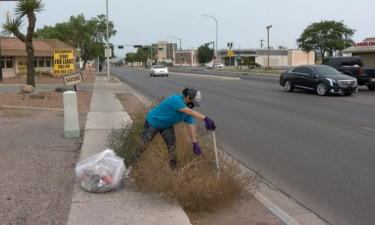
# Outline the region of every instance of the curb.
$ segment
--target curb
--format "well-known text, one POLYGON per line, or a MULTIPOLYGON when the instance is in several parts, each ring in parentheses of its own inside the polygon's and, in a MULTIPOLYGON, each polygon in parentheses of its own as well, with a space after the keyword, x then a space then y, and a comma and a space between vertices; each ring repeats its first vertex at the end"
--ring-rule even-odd
POLYGON ((287 225, 300 225, 300 223, 299 223, 293 218, 283 210, 279 207, 271 202, 271 201, 258 191, 258 192, 254 194, 254 197, 262 204, 271 212, 282 221, 287 225))
POLYGON ((32 107, 28 107, 16 106, 12 106, 4 105, 1 107, 5 108, 18 109, 30 109, 43 110, 58 111, 64 111, 64 109, 48 108, 32 107))

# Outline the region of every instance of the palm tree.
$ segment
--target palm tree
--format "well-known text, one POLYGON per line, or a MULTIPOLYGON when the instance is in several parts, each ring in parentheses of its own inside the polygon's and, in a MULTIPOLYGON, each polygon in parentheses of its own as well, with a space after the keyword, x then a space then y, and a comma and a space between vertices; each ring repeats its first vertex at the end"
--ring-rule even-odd
POLYGON ((18 0, 15 10, 15 15, 19 16, 14 19, 10 18, 10 16, 7 16, 6 21, 2 25, 3 30, 2 35, 7 36, 13 34, 19 39, 26 44, 27 59, 27 85, 31 85, 35 88, 35 76, 36 72, 34 66, 34 47, 32 42, 33 38, 36 20, 35 12, 41 12, 44 7, 42 0, 18 0), (23 25, 23 16, 27 16, 29 24, 27 30, 27 34, 25 35, 19 31, 23 25))

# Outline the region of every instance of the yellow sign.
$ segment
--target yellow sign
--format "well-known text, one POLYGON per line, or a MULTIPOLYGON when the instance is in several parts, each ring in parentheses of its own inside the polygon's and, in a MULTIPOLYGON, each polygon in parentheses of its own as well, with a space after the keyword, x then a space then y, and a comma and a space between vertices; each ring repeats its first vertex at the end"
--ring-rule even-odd
POLYGON ((26 71, 27 69, 27 62, 18 62, 18 71, 26 71))
POLYGON ((54 49, 54 72, 53 72, 55 76, 60 76, 66 74, 73 73, 75 72, 74 63, 73 49, 54 49))
POLYGON ((232 51, 228 51, 227 54, 230 58, 231 57, 233 56, 233 52, 232 51))

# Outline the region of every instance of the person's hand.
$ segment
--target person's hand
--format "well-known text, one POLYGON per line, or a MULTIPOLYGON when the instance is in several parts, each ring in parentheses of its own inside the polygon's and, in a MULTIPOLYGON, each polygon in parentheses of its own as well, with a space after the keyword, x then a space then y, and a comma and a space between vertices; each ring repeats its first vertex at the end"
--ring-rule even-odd
POLYGON ((215 128, 214 121, 213 121, 209 118, 207 116, 204 118, 205 124, 205 126, 207 130, 214 130, 215 128))
POLYGON ((193 144, 193 150, 194 154, 198 156, 202 155, 202 151, 198 144, 195 142, 193 144))

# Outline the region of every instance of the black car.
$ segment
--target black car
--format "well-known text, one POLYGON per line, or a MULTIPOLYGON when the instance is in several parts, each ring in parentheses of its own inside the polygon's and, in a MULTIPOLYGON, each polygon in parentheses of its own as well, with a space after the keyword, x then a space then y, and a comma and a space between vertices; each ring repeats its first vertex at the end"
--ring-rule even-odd
POLYGON ((282 73, 279 81, 280 85, 284 87, 285 91, 291 92, 295 89, 299 89, 315 91, 317 94, 322 96, 330 93, 335 94, 339 94, 350 95, 358 91, 357 79, 347 75, 342 74, 337 70, 329 66, 321 65, 305 65, 301 66, 298 66, 282 73))

